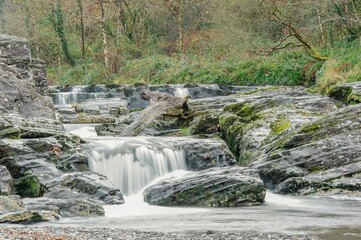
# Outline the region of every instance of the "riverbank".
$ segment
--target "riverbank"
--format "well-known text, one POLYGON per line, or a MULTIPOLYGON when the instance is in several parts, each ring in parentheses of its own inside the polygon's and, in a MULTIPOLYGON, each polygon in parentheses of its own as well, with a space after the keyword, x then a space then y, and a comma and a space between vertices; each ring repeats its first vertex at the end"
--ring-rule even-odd
POLYGON ((112 228, 85 228, 63 227, 0 227, 0 240, 13 240, 11 239, 22 240, 91 240, 100 240, 105 239, 109 240, 124 239, 131 240, 142 239, 146 239, 150 240, 155 239, 166 239, 183 240, 188 239, 197 240, 219 240, 223 239, 232 240, 255 240, 253 239, 262 240, 315 240, 320 239, 313 236, 299 235, 286 235, 262 233, 258 234, 242 233, 215 232, 209 231, 202 233, 173 233, 151 232, 146 232, 134 230, 127 230, 112 228))

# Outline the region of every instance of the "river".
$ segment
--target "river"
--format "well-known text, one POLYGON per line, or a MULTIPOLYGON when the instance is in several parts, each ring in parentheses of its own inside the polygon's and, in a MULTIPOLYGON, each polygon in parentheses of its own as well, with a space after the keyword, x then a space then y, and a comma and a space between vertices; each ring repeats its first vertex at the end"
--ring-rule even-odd
MULTIPOLYGON (((135 138, 125 141, 121 138, 97 137, 93 125, 65 125, 66 132, 82 136, 88 143, 90 158, 98 158, 90 160, 90 166, 93 171, 99 171, 114 181, 114 177, 124 175, 114 162, 114 153, 119 160, 126 155, 134 159, 138 153, 147 158, 142 164, 146 167, 155 167, 146 165, 149 157, 154 156, 160 156, 168 167, 161 163, 157 167, 164 169, 152 174, 148 172, 147 184, 136 178, 136 172, 140 169, 128 164, 126 168, 130 171, 127 175, 131 181, 136 181, 140 183, 127 186, 126 203, 122 205, 105 206, 105 216, 90 219, 80 218, 66 218, 50 224, 57 226, 74 226, 105 227, 151 231, 172 232, 202 232, 210 230, 215 231, 250 232, 271 232, 289 234, 307 234, 318 235, 321 239, 336 240, 343 239, 348 240, 361 239, 361 199, 355 198, 342 199, 336 196, 332 198, 313 198, 282 196, 267 191, 265 204, 253 207, 227 208, 162 207, 148 205, 143 200, 141 191, 146 185, 165 177, 178 177, 187 173, 182 162, 182 153, 172 148, 167 141, 152 141, 152 138, 135 138), (96 166, 91 162, 96 160, 108 163, 107 168, 96 166), (177 164, 166 163, 167 158, 177 158, 177 164), (164 148, 168 148, 168 153, 160 151, 164 148), (136 148, 143 148, 141 153, 137 152, 136 148), (101 155, 102 147, 105 151, 101 155), (124 149, 129 150, 125 154, 124 149)), ((117 186, 122 188, 122 181, 115 181, 117 186)))

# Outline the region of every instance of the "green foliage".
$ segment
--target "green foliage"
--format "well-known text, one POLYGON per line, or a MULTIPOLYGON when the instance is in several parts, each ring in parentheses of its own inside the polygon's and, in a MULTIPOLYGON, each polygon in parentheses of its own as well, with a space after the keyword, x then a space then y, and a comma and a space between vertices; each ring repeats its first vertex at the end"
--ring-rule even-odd
POLYGON ((320 70, 317 74, 317 83, 316 85, 320 92, 325 94, 335 85, 340 83, 344 83, 357 81, 361 81, 361 45, 359 41, 354 41, 350 43, 344 43, 340 42, 333 48, 328 50, 330 53, 332 60, 327 61, 320 70))
POLYGON ((57 0, 56 5, 56 31, 60 40, 63 51, 63 52, 68 63, 72 66, 76 65, 75 64, 75 63, 69 52, 68 45, 67 41, 65 37, 64 24, 63 13, 62 9, 61 0, 57 0))

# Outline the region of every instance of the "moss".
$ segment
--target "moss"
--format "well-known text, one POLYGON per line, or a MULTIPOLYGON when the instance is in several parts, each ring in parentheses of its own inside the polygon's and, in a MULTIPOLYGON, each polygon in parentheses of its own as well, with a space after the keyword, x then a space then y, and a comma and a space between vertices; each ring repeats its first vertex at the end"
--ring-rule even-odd
POLYGON ((16 139, 20 138, 20 136, 21 130, 17 128, 15 128, 9 127, 11 128, 7 128, 0 131, 0 138, 5 138, 16 139))
POLYGON ((184 136, 190 136, 191 134, 191 132, 189 128, 181 128, 180 131, 181 135, 184 136))
POLYGON ((282 115, 278 117, 277 120, 270 125, 271 129, 271 135, 277 135, 279 134, 290 127, 291 125, 291 124, 289 120, 286 116, 282 115))
POLYGON ((343 102, 346 104, 350 103, 349 102, 350 97, 352 93, 352 88, 348 86, 336 86, 334 87, 333 87, 328 91, 326 95, 335 99, 343 102))
POLYGON ((305 124, 301 129, 301 133, 303 133, 307 134, 312 133, 322 128, 321 123, 315 122, 311 122, 313 123, 305 124))
POLYGON ((40 197, 42 194, 42 187, 39 181, 36 177, 32 175, 28 175, 19 179, 15 179, 14 181, 15 189, 16 193, 22 197, 40 197))
POLYGON ((320 172, 322 169, 323 171, 322 166, 316 165, 314 166, 313 166, 307 169, 312 173, 319 172, 320 172))

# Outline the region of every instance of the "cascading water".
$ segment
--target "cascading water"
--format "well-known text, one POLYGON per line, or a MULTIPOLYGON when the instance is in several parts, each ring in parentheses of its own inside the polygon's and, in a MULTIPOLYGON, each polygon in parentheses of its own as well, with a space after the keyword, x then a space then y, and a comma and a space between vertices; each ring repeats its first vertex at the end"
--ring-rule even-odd
POLYGON ((188 94, 189 96, 189 90, 186 88, 180 87, 176 87, 178 88, 175 88, 174 92, 174 96, 178 97, 182 97, 182 98, 187 96, 188 94))
POLYGON ((185 155, 184 151, 168 143, 166 139, 162 141, 158 138, 148 138, 138 137, 136 138, 110 138, 88 139, 87 153, 89 157, 89 166, 92 171, 100 173, 108 177, 126 196, 138 194, 141 190, 155 179, 173 171, 180 170, 186 170, 185 155))
POLYGON ((55 103, 58 105, 68 105, 73 103, 77 103, 78 101, 77 96, 78 98, 78 93, 81 92, 81 88, 77 87, 74 87, 71 92, 61 92, 56 95, 56 98, 55 103))

